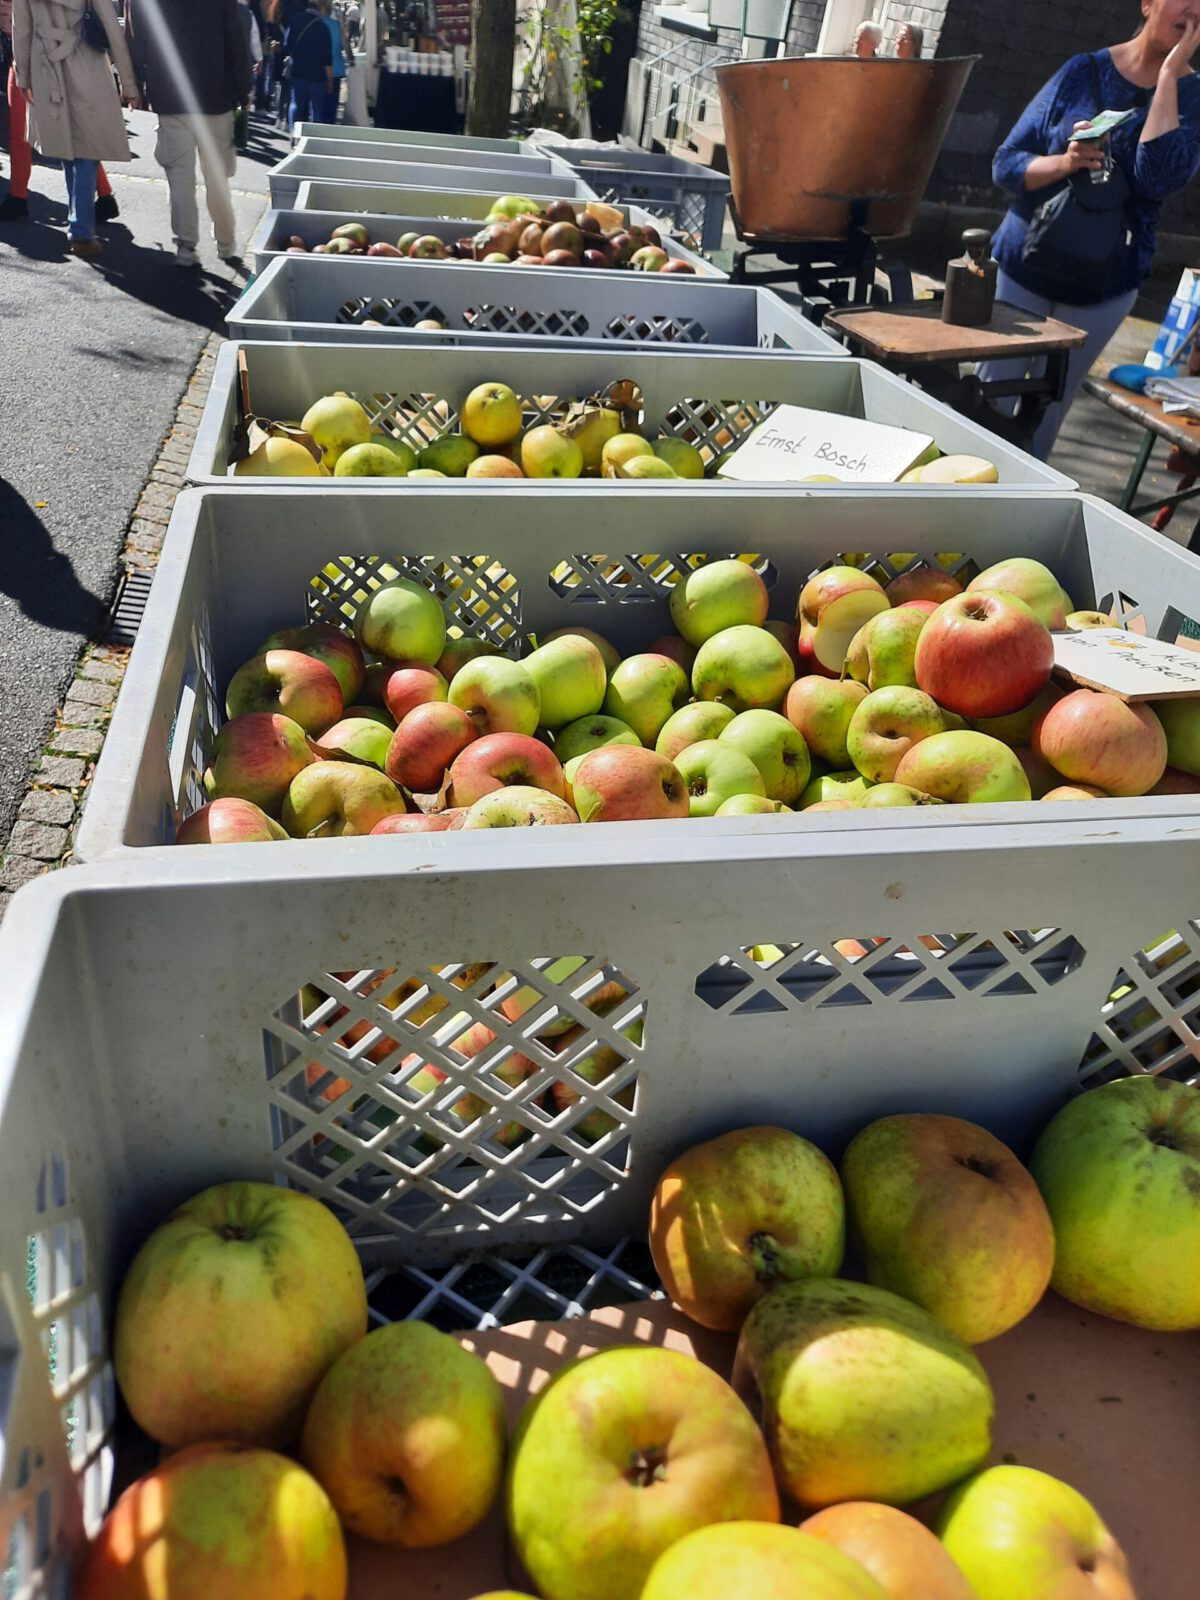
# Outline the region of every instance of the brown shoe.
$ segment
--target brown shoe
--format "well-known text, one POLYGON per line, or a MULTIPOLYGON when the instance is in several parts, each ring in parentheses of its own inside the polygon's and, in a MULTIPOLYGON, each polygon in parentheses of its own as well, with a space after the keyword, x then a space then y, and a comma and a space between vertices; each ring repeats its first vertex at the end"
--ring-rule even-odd
POLYGON ((69 253, 78 257, 88 259, 94 258, 103 253, 103 245, 98 239, 73 239, 69 241, 68 248, 69 253))

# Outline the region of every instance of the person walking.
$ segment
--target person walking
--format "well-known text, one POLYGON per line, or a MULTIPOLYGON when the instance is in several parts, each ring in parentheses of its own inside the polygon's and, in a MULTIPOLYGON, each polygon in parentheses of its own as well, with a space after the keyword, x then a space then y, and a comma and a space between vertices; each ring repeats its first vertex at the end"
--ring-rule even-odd
MULTIPOLYGON (((263 42, 257 18, 250 0, 237 0, 239 17, 251 60, 253 90, 252 99, 257 103, 263 68, 263 42)), ((250 102, 235 109, 235 143, 239 152, 244 152, 248 146, 250 102)))
POLYGON ((327 94, 322 121, 331 124, 336 124, 342 88, 347 72, 344 35, 341 20, 333 14, 333 0, 318 0, 318 5, 323 15, 326 27, 330 33, 332 53, 332 87, 327 94))
MULTIPOLYGON (((1092 365, 1132 309, 1155 256, 1157 222, 1165 200, 1188 183, 1200 167, 1200 81, 1189 64, 1200 43, 1200 0, 1142 0, 1142 23, 1133 38, 1097 52, 1073 56, 1036 95, 994 157, 993 179, 1013 197, 991 247, 999 264, 998 299, 1086 330, 1087 343, 1071 352, 1064 396, 1047 407, 1032 444, 1037 457, 1047 459, 1066 413, 1092 365), (1134 112, 1106 141, 1077 139, 1102 110, 1134 112), (1057 219, 1044 207, 1072 191, 1057 219)), ((1025 375, 1025 362, 984 362, 977 375, 986 382, 1025 375)))
MULTIPOLYGON (((104 160, 126 162, 132 157, 112 70, 115 66, 127 104, 139 105, 135 72, 110 0, 90 0, 90 10, 103 34, 104 48, 93 42, 84 24, 89 0, 12 0, 12 35, 14 80, 26 113, 29 143, 45 157, 62 161, 68 195, 68 249, 73 255, 93 259, 104 248, 95 237, 98 164, 104 160)), ((23 174, 27 192, 28 170, 23 174)))
POLYGON ((362 13, 358 0, 351 0, 345 9, 345 17, 348 33, 349 41, 352 48, 358 45, 361 28, 362 13))
POLYGON ((285 40, 285 56, 290 64, 290 100, 288 112, 288 128, 291 133, 298 121, 324 122, 326 105, 333 88, 333 56, 332 41, 317 0, 311 0, 304 11, 293 15, 285 40))
POLYGON ((158 114, 156 158, 167 175, 177 267, 197 267, 200 229, 196 189, 197 153, 219 257, 224 261, 236 257, 236 226, 229 181, 236 169, 237 156, 234 141, 234 108, 248 104, 252 93, 251 59, 236 0, 125 0, 125 19, 132 57, 149 106, 158 114))

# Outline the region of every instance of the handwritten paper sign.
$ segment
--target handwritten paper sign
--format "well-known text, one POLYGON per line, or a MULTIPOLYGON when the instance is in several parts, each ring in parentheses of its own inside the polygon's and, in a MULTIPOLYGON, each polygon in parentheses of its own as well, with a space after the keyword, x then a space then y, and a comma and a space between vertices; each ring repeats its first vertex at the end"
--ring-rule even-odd
POLYGON ((1112 693, 1128 702, 1174 697, 1200 696, 1200 652, 1116 628, 1102 628, 1054 634, 1055 670, 1082 685, 1112 693))
POLYGON ((930 435, 792 405, 780 405, 749 436, 717 473, 719 477, 742 481, 798 482, 808 478, 833 478, 843 483, 894 483, 922 457, 933 442, 930 435))

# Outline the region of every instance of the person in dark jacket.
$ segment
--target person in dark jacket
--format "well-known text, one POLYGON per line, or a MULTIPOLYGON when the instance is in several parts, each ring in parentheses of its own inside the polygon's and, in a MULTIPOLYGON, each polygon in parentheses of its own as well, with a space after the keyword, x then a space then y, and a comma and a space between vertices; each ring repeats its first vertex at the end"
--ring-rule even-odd
POLYGON ((289 132, 293 131, 296 121, 326 121, 326 107, 333 90, 333 53, 331 37, 322 12, 315 0, 303 11, 294 16, 288 28, 285 43, 285 56, 290 59, 291 95, 288 116, 289 132))
POLYGON ((225 261, 236 255, 235 221, 229 182, 236 168, 234 110, 250 101, 253 86, 250 55, 236 0, 125 0, 126 33, 145 100, 158 115, 157 159, 167 175, 177 266, 191 268, 198 264, 199 221, 196 190, 196 157, 198 152, 219 257, 225 261))

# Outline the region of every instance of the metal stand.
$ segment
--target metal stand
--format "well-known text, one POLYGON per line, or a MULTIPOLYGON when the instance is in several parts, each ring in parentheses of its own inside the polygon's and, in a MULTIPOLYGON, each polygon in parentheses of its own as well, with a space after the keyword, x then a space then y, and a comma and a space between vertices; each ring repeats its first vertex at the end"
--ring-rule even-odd
POLYGON ((879 260, 876 242, 863 226, 869 202, 860 198, 852 203, 850 228, 844 238, 832 240, 746 239, 732 197, 729 203, 738 237, 742 244, 731 268, 730 281, 765 285, 794 281, 803 301, 805 315, 819 324, 830 309, 887 300, 894 304, 911 303, 913 296, 911 273, 902 263, 879 260), (747 264, 758 256, 772 256, 788 264, 782 268, 750 272, 747 264), (875 280, 880 269, 888 281, 887 294, 881 294, 875 280))

